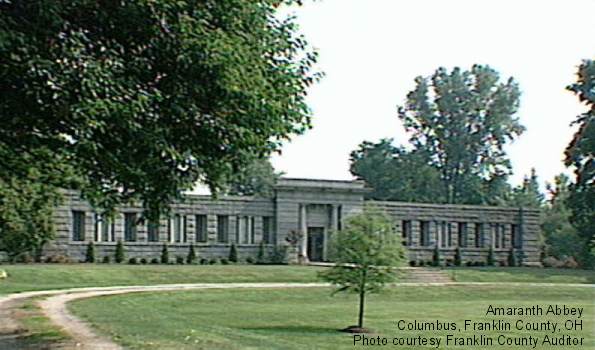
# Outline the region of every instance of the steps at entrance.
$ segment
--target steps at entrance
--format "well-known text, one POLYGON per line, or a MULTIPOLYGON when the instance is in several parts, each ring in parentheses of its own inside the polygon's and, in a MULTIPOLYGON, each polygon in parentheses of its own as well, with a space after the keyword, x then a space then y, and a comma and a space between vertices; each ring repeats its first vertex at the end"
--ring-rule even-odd
POLYGON ((403 268, 399 270, 399 282, 408 283, 448 283, 453 281, 447 273, 442 270, 438 268, 414 267, 410 267, 408 268, 403 268))

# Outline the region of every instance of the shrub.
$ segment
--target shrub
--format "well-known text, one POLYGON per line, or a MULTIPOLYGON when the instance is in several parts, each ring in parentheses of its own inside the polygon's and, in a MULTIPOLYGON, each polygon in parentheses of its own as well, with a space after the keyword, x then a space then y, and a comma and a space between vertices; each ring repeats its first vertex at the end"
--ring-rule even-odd
POLYGON ((440 266, 441 262, 440 251, 438 245, 436 244, 434 248, 434 250, 432 260, 432 266, 440 266))
POLYGON ((246 263, 249 264, 254 264, 255 262, 254 258, 250 257, 246 258, 246 263))
POLYGON ((194 246, 194 244, 191 244, 189 250, 188 254, 186 258, 186 263, 190 264, 194 264, 195 260, 196 262, 197 257, 194 246))
POLYGON ((513 267, 518 266, 516 251, 515 252, 514 248, 511 248, 509 251, 507 262, 508 262, 508 266, 513 267))
POLYGON ((238 256, 237 249, 234 242, 233 244, 232 242, 230 249, 229 256, 228 258, 229 262, 236 263, 238 262, 238 256))
POLYGON ((34 259, 27 251, 16 256, 15 261, 19 263, 25 263, 27 264, 35 262, 34 261, 34 259))
POLYGON ((486 266, 486 262, 482 261, 478 261, 480 262, 477 262, 477 266, 483 267, 486 266))
POLYGON ((162 264, 168 264, 169 262, 169 255, 168 248, 167 244, 163 244, 161 255, 160 259, 162 264))
POLYGON ((455 251, 454 261, 454 265, 457 266, 462 266, 462 259, 461 248, 459 247, 457 247, 455 251))
POLYGON ((425 266, 425 263, 422 259, 419 263, 420 268, 421 267, 425 266))
POLYGON ((152 258, 150 262, 152 264, 159 264, 160 260, 156 258, 152 258))
POLYGON ((145 258, 141 258, 140 261, 140 263, 144 265, 145 264, 147 264, 147 259, 145 258))
POLYGON ((108 264, 109 264, 111 259, 110 260, 110 256, 104 256, 102 260, 103 263, 108 264))
POLYGON ((414 260, 410 261, 409 260, 409 264, 411 267, 415 267, 416 265, 416 261, 414 260))
POLYGON ((490 247, 487 258, 487 266, 495 266, 495 260, 494 251, 493 247, 490 247))
POLYGON ((223 265, 227 265, 229 264, 229 260, 226 258, 220 258, 220 263, 223 265))
POLYGON ((182 256, 176 256, 176 264, 183 265, 184 263, 184 257, 182 256))
POLYGON ((265 259, 265 248, 264 241, 261 240, 260 244, 259 245, 256 261, 259 264, 263 264, 266 262, 265 259))
POLYGON ((120 240, 118 240, 115 251, 115 255, 114 259, 116 263, 121 263, 124 261, 125 257, 124 247, 122 241, 120 240))
POLYGON ((464 264, 468 267, 469 267, 473 266, 473 262, 472 261, 468 261, 464 264))
POLYGON ((138 262, 137 258, 133 257, 128 260, 128 264, 133 265, 139 264, 138 263, 138 262))
POLYGON ((287 256, 287 246, 283 245, 284 246, 275 246, 272 253, 270 261, 274 264, 286 264, 287 262, 286 258, 287 256))
POLYGON ((207 265, 209 263, 208 259, 204 258, 201 258, 200 260, 200 264, 203 265, 207 265))
POLYGON ((95 261, 95 251, 93 242, 89 242, 87 246, 87 248, 85 258, 85 262, 88 263, 94 263, 95 261))
POLYGON ((208 263, 210 264, 208 265, 213 265, 217 263, 217 259, 213 258, 211 258, 208 263))
POLYGON ((573 258, 575 257, 570 256, 565 259, 563 263, 563 267, 568 268, 575 269, 579 267, 579 265, 575 259, 573 258))
POLYGON ((58 254, 54 255, 52 255, 47 257, 46 259, 46 263, 70 263, 71 261, 69 257, 64 255, 58 254))

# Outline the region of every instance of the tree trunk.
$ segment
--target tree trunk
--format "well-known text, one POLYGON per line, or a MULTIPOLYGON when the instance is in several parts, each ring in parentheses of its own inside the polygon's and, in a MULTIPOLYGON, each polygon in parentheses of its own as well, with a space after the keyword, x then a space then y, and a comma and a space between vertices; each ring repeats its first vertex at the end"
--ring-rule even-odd
POLYGON ((359 328, 363 328, 364 306, 365 300, 365 296, 366 274, 367 273, 366 269, 362 269, 362 275, 360 283, 359 300, 360 302, 359 307, 358 326, 359 328))

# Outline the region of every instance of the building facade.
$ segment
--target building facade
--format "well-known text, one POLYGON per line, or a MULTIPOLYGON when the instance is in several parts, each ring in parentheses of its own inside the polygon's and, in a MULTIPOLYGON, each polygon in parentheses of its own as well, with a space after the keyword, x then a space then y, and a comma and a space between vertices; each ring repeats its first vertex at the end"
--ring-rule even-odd
MULTIPOLYGON (((362 211, 365 204, 364 195, 367 191, 362 181, 337 181, 282 178, 276 183, 273 198, 264 198, 236 196, 213 199, 209 196, 188 195, 183 202, 172 204, 172 215, 157 222, 141 222, 142 207, 121 207, 113 219, 104 218, 74 192, 67 193, 64 203, 54 212, 58 235, 44 250, 44 256, 63 255, 75 261, 83 260, 88 242, 94 242, 97 257, 113 256, 118 240, 124 243, 127 257, 158 258, 163 245, 167 243, 170 257, 186 256, 190 245, 194 245, 199 256, 206 258, 227 257, 232 243, 236 245, 241 260, 256 255, 262 241, 269 252, 280 246, 287 245, 288 237, 302 237, 297 245, 297 254, 305 260, 326 262, 329 236, 334 230, 340 230, 348 216, 362 211)), ((537 210, 481 206, 386 202, 371 202, 386 212, 394 221, 398 233, 407 247, 410 261, 431 261, 434 250, 438 246, 444 259, 453 260, 456 249, 460 247, 463 261, 486 261, 489 250, 493 249, 496 261, 506 261, 511 248, 522 253, 524 265, 539 265, 539 215, 537 210)))

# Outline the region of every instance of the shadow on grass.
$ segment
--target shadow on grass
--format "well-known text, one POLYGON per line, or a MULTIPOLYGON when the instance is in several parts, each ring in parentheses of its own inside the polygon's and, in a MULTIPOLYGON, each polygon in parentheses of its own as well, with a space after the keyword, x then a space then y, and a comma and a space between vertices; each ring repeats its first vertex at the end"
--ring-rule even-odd
POLYGON ((242 330, 260 332, 264 332, 292 334, 325 335, 333 334, 337 334, 339 330, 338 328, 323 327, 309 326, 265 326, 261 327, 247 327, 241 328, 242 330))

